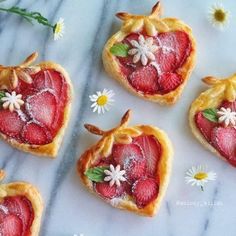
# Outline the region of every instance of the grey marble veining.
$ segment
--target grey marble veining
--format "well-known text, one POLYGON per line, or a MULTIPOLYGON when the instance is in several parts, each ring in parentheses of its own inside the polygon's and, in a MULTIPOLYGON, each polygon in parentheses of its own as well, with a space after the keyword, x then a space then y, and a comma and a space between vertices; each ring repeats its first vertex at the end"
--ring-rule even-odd
POLYGON ((227 236, 235 236, 236 232, 236 207, 235 200, 236 194, 235 169, 216 158, 202 147, 193 137, 187 123, 187 112, 192 100, 196 97, 199 92, 206 88, 200 81, 201 77, 208 75, 225 76, 235 72, 236 59, 235 55, 236 15, 236 3, 229 0, 224 1, 225 7, 231 10, 231 25, 224 33, 218 31, 211 27, 207 20, 207 11, 213 0, 202 1, 194 0, 163 0, 164 16, 176 16, 188 23, 192 28, 197 41, 198 51, 197 66, 180 100, 175 106, 168 108, 144 101, 131 95, 118 84, 107 76, 102 68, 101 55, 102 49, 108 37, 119 29, 121 22, 114 17, 115 13, 119 11, 126 11, 136 13, 148 13, 156 0, 92 0, 88 1, 76 0, 23 0, 13 1, 9 0, 1 4, 7 6, 16 4, 29 10, 38 10, 54 23, 60 17, 65 18, 66 34, 62 40, 54 42, 50 31, 37 24, 33 26, 16 16, 8 15, 0 12, 0 64, 14 64, 20 62, 27 55, 34 51, 38 51, 40 55, 39 60, 53 60, 63 65, 70 74, 74 87, 74 97, 72 115, 58 158, 54 160, 35 157, 13 149, 4 143, 0 141, 0 166, 7 171, 6 181, 23 180, 28 181, 38 186, 44 198, 45 208, 41 231, 41 236, 64 236, 82 233, 86 236, 115 236, 126 235, 153 236, 157 235, 166 236, 211 236, 221 235, 227 232, 227 236), (98 139, 87 133, 83 128, 84 123, 93 123, 106 129, 116 125, 122 115, 128 108, 132 108, 134 112, 131 124, 141 123, 152 124, 164 129, 169 135, 175 147, 175 152, 172 175, 168 190, 158 215, 153 218, 145 218, 121 211, 112 208, 86 191, 80 182, 76 172, 76 162, 80 154, 98 139), (207 164, 209 168, 217 173, 218 180, 207 185, 204 193, 185 184, 184 177, 185 172, 190 166, 198 164, 207 164), (110 113, 100 116, 91 112, 88 96, 98 90, 103 88, 114 89, 116 102, 110 113), (220 203, 212 207, 212 203, 220 203))

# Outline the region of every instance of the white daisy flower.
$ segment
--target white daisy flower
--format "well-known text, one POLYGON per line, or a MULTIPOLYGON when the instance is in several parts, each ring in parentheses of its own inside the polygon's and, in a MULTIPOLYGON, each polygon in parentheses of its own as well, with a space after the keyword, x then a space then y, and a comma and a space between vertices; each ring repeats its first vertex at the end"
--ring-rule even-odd
POLYGON ((230 16, 230 12, 226 10, 225 9, 222 4, 215 4, 210 8, 209 13, 209 20, 211 24, 215 27, 222 29, 226 26, 228 25, 230 16))
POLYGON ((218 120, 220 123, 224 123, 224 124, 226 127, 230 125, 235 126, 236 124, 236 112, 231 111, 231 110, 232 109, 228 108, 221 107, 219 111, 217 111, 217 115, 219 116, 218 120))
POLYGON ((216 179, 216 173, 212 172, 213 171, 208 172, 206 167, 200 165, 196 167, 194 166, 187 171, 186 173, 185 180, 187 184, 191 184, 193 186, 195 185, 200 187, 203 190, 204 185, 209 181, 212 181, 216 179))
POLYGON ((115 168, 111 163, 110 168, 110 170, 104 170, 104 172, 107 176, 104 179, 104 181, 108 181, 110 186, 113 186, 115 184, 118 186, 120 186, 120 181, 126 181, 125 176, 124 178, 125 170, 120 170, 120 165, 117 165, 115 168))
POLYGON ((22 99, 22 95, 20 94, 17 95, 15 91, 14 90, 11 94, 7 92, 5 93, 5 97, 1 98, 1 100, 3 103, 2 105, 4 109, 9 109, 12 113, 15 110, 19 110, 20 108, 24 103, 24 101, 22 99))
POLYGON ((133 55, 133 63, 136 63, 141 60, 141 62, 143 66, 147 65, 148 61, 149 60, 154 61, 155 59, 154 51, 155 53, 158 49, 158 46, 154 44, 153 43, 153 38, 151 37, 149 37, 145 39, 143 35, 140 35, 138 39, 138 41, 134 40, 131 40, 131 45, 135 48, 130 49, 128 52, 129 55, 133 55))
POLYGON ((92 103, 91 108, 93 108, 93 112, 97 112, 99 115, 102 111, 102 113, 105 113, 105 111, 109 111, 109 105, 112 105, 114 101, 112 98, 115 95, 113 91, 111 90, 104 89, 101 93, 101 91, 95 92, 97 93, 89 96, 90 100, 92 103))
POLYGON ((53 30, 54 36, 54 40, 58 40, 58 39, 62 38, 65 32, 65 27, 64 20, 63 18, 59 18, 58 22, 54 25, 53 30))

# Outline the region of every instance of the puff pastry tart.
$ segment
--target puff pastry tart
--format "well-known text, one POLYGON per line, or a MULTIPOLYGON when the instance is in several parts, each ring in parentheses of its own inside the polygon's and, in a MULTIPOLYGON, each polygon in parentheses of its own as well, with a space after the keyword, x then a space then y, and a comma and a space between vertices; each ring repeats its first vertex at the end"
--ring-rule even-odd
POLYGON ((117 13, 117 17, 124 21, 120 31, 111 37, 106 44, 103 51, 103 61, 105 69, 113 78, 117 80, 131 92, 145 99, 162 104, 174 104, 180 96, 195 64, 195 58, 196 50, 195 41, 192 34, 191 28, 178 19, 172 18, 160 18, 160 3, 158 2, 152 9, 151 15, 147 16, 139 15, 132 15, 128 13, 117 13))
POLYGON ((102 136, 101 140, 85 152, 78 161, 77 169, 83 183, 90 191, 98 196, 114 207, 134 212, 141 215, 148 216, 153 216, 159 207, 163 198, 168 184, 172 161, 172 145, 167 136, 162 130, 152 126, 143 125, 127 127, 130 116, 130 109, 123 117, 119 126, 108 131, 103 131, 96 127, 91 125, 85 125, 88 131, 94 134, 102 136))
MULTIPOLYGON (((0 235, 5 236, 36 236, 39 234, 41 219, 43 208, 43 204, 42 199, 40 194, 36 188, 30 184, 25 182, 14 182, 7 184, 1 184, 0 187, 0 235)), ((1 169, 0 174, 1 180, 4 174, 1 169)))
POLYGON ((200 142, 207 148, 215 154, 235 167, 236 167, 236 74, 226 79, 219 79, 212 77, 207 77, 203 79, 204 82, 212 87, 206 91, 200 94, 200 96, 192 103, 189 114, 189 120, 191 128, 193 133, 200 142))
POLYGON ((71 94, 72 86, 67 72, 59 65, 52 62, 42 62, 38 65, 30 66, 37 57, 37 53, 33 53, 21 64, 17 66, 9 66, 11 67, 0 66, 0 137, 14 147, 24 151, 43 156, 55 157, 56 156, 68 122, 71 103, 71 94))

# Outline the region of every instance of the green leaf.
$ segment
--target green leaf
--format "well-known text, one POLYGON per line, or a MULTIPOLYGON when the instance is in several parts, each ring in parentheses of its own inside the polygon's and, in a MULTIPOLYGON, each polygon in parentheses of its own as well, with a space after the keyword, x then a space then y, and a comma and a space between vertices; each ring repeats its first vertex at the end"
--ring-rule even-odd
POLYGON ((113 55, 123 57, 127 57, 128 55, 129 46, 126 44, 120 43, 116 43, 118 44, 114 44, 110 49, 110 51, 113 55))
POLYGON ((98 182, 103 182, 106 175, 105 176, 104 170, 106 170, 110 168, 108 167, 93 167, 95 168, 88 169, 85 173, 85 174, 91 181, 98 182))
POLYGON ((2 103, 2 100, 1 99, 6 96, 5 93, 6 92, 0 91, 0 103, 2 103))
POLYGON ((217 122, 218 122, 217 112, 218 110, 214 108, 208 108, 210 109, 205 109, 203 112, 203 116, 209 120, 216 123, 217 122))

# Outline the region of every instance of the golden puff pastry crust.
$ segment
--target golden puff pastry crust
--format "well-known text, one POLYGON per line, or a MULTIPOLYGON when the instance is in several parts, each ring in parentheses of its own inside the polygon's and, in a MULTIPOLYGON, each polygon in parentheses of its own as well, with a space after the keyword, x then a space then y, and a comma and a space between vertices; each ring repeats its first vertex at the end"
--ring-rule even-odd
MULTIPOLYGON (((129 109, 123 117, 120 126, 108 131, 102 131, 98 128, 89 124, 84 126, 92 133, 103 136, 95 145, 94 145, 82 154, 77 164, 77 169, 82 182, 89 191, 99 197, 101 196, 96 193, 93 186, 93 182, 85 175, 85 172, 99 160, 101 156, 107 157, 111 154, 113 145, 118 143, 119 144, 130 144, 132 141, 132 139, 141 135, 151 135, 155 137, 160 143, 162 148, 162 152, 156 173, 154 178, 159 184, 159 188, 158 197, 150 203, 143 208, 139 208, 135 203, 131 196, 127 196, 119 201, 108 201, 112 206, 121 209, 130 211, 143 216, 154 216, 157 212, 160 206, 168 185, 169 180, 172 166, 172 162, 173 150, 172 145, 168 137, 165 132, 153 126, 142 125, 127 127, 131 111, 129 109)), ((105 199, 101 197, 103 200, 105 199)))
POLYGON ((189 122, 192 132, 197 139, 203 146, 209 150, 214 154, 222 159, 226 161, 226 158, 216 149, 208 142, 197 126, 195 120, 195 115, 199 112, 211 108, 218 108, 223 101, 234 102, 236 99, 236 74, 235 74, 227 78, 218 78, 210 76, 203 78, 202 81, 212 87, 205 91, 200 94, 193 102, 190 107, 189 112, 189 122))
POLYGON ((141 15, 132 15, 128 13, 117 13, 117 17, 124 21, 120 31, 119 31, 110 38, 105 45, 104 48, 102 57, 105 70, 111 77, 115 79, 129 91, 133 94, 147 100, 158 103, 162 105, 170 105, 176 103, 180 96, 190 76, 195 65, 196 57, 196 43, 194 38, 190 27, 180 20, 175 18, 165 18, 161 19, 160 17, 161 7, 159 1, 153 8, 151 15, 147 16, 141 15), (148 36, 154 36, 158 33, 170 32, 175 31, 182 31, 188 34, 191 44, 191 53, 187 58, 182 66, 175 71, 182 77, 183 81, 176 89, 164 94, 149 94, 141 93, 131 86, 125 75, 121 71, 118 60, 116 58, 110 51, 113 45, 120 42, 130 34, 142 32, 144 29, 148 36))
MULTIPOLYGON (((23 196, 27 198, 31 203, 33 210, 34 214, 34 218, 30 229, 30 236, 38 236, 39 234, 44 204, 43 205, 43 200, 39 191, 36 187, 29 183, 25 182, 11 182, 13 183, 1 184, 0 185, 0 203, 5 197, 16 196, 23 196)), ((3 170, 0 170, 0 179, 3 179, 5 174, 4 174, 3 170)))
MULTIPOLYGON (((68 90, 67 92, 68 96, 68 100, 64 109, 63 116, 63 122, 61 127, 59 130, 51 143, 44 145, 33 145, 24 143, 20 143, 16 140, 8 137, 2 133, 0 133, 0 137, 9 144, 13 147, 25 152, 26 152, 39 156, 44 156, 52 158, 55 158, 57 155, 66 129, 69 121, 70 115, 71 107, 73 92, 73 86, 70 79, 69 75, 65 69, 60 65, 50 61, 43 61, 45 62, 40 62, 39 64, 32 66, 38 68, 41 70, 46 69, 52 69, 62 74, 65 79, 65 80, 68 85, 68 90)), ((39 55, 37 53, 33 53, 32 55, 27 58, 31 57, 35 58, 39 55)))

